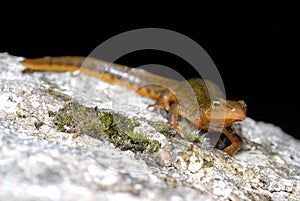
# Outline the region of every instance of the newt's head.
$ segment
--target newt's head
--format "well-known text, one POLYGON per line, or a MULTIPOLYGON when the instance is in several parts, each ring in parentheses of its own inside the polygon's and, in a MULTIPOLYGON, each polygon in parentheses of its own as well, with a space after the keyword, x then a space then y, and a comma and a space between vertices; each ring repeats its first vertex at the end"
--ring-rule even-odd
POLYGON ((236 101, 227 100, 226 103, 226 117, 225 124, 229 123, 229 124, 233 122, 240 121, 244 120, 246 117, 247 107, 246 103, 242 100, 236 101))
POLYGON ((210 122, 219 123, 223 123, 226 125, 230 125, 234 122, 241 121, 245 119, 247 110, 245 102, 241 100, 240 101, 236 101, 226 100, 219 98, 217 98, 212 101, 211 106, 209 110, 205 112, 206 119, 210 122))

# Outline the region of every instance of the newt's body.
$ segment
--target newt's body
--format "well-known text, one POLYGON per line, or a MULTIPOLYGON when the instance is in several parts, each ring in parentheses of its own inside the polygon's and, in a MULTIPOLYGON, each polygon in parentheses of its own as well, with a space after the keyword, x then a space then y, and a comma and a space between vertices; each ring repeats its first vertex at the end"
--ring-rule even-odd
POLYGON ((177 131, 181 131, 178 125, 178 115, 182 116, 187 119, 199 129, 222 132, 231 141, 231 145, 222 150, 232 155, 240 149, 242 145, 242 141, 238 134, 232 131, 231 127, 233 122, 245 120, 246 114, 246 104, 242 101, 231 101, 222 99, 223 95, 218 86, 211 82, 198 78, 194 78, 181 82, 163 77, 140 69, 136 69, 116 64, 105 62, 94 58, 74 57, 45 57, 37 59, 26 59, 21 62, 27 69, 35 71, 75 71, 80 70, 81 73, 96 77, 109 82, 119 84, 137 92, 141 95, 156 99, 156 104, 151 106, 160 109, 169 110, 169 116, 168 123, 173 126, 177 131))

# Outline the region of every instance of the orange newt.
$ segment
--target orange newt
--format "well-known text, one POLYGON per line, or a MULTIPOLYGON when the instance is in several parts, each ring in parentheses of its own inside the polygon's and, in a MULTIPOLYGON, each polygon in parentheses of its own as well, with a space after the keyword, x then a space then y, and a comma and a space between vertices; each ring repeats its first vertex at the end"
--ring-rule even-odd
POLYGON ((168 123, 173 126, 176 131, 180 133, 180 128, 178 124, 178 117, 181 116, 187 119, 198 129, 217 131, 221 131, 230 140, 231 144, 223 149, 227 154, 232 155, 238 151, 242 145, 242 141, 238 134, 231 129, 233 122, 241 121, 246 118, 246 105, 244 101, 237 101, 225 100, 221 91, 217 85, 209 81, 198 78, 193 78, 186 81, 179 81, 156 75, 141 69, 137 69, 117 64, 107 62, 93 58, 77 57, 46 57, 35 59, 26 59, 20 62, 30 71, 75 71, 80 70, 81 73, 91 76, 96 77, 111 83, 119 84, 129 89, 133 90, 137 93, 151 98, 156 99, 156 104, 149 106, 159 110, 161 109, 169 111, 168 123))

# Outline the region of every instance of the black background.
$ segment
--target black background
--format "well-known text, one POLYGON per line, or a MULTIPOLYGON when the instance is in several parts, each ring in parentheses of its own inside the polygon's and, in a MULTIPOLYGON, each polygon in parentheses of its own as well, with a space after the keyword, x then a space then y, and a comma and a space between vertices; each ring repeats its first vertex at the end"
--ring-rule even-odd
MULTIPOLYGON (((143 3, 130 5, 114 2, 100 5, 84 2, 68 4, 45 2, 29 5, 24 3, 13 5, 2 6, 0 42, 0 52, 7 52, 13 55, 33 58, 45 56, 79 55, 86 56, 95 48, 104 41, 117 34, 137 28, 162 28, 172 30, 185 35, 194 40, 204 48, 214 61, 223 79, 228 99, 237 100, 241 99, 245 100, 248 106, 248 116, 258 121, 269 122, 279 126, 286 132, 300 139, 298 132, 298 127, 299 100, 298 95, 299 77, 296 71, 299 65, 295 62, 299 52, 296 45, 296 30, 299 23, 292 10, 281 5, 274 7, 270 5, 265 7, 259 6, 250 7, 243 5, 236 8, 229 5, 230 9, 219 5, 218 9, 214 6, 209 7, 189 4, 155 4, 143 3)), ((177 69, 187 77, 193 77, 193 71, 187 70, 192 68, 183 60, 173 55, 156 51, 140 51, 125 56, 118 60, 119 63, 134 67, 150 63, 159 63, 177 69)))

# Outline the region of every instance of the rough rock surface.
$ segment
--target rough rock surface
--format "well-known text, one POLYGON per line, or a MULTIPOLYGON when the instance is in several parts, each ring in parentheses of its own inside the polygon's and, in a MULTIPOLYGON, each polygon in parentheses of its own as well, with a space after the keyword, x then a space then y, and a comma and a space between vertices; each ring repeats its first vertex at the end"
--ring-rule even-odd
POLYGON ((183 200, 300 200, 300 142, 285 133, 279 128, 273 125, 255 121, 249 118, 237 125, 240 129, 244 142, 242 150, 232 158, 219 150, 211 149, 204 138, 201 143, 195 143, 177 136, 172 138, 165 136, 149 124, 149 120, 166 122, 164 118, 157 114, 146 110, 147 105, 152 104, 153 100, 141 97, 126 89, 85 76, 74 73, 44 73, 22 74, 23 67, 19 63, 22 58, 12 56, 6 53, 0 53, 0 60, 0 200, 183 200), (157 152, 153 153, 137 152, 128 150, 122 151, 107 140, 97 139, 84 134, 75 138, 74 133, 59 132, 53 122, 53 118, 49 111, 55 112, 64 107, 65 102, 70 99, 85 106, 103 108, 111 110, 139 122, 139 126, 135 128, 134 133, 141 133, 151 139, 157 140, 161 146, 157 152))

